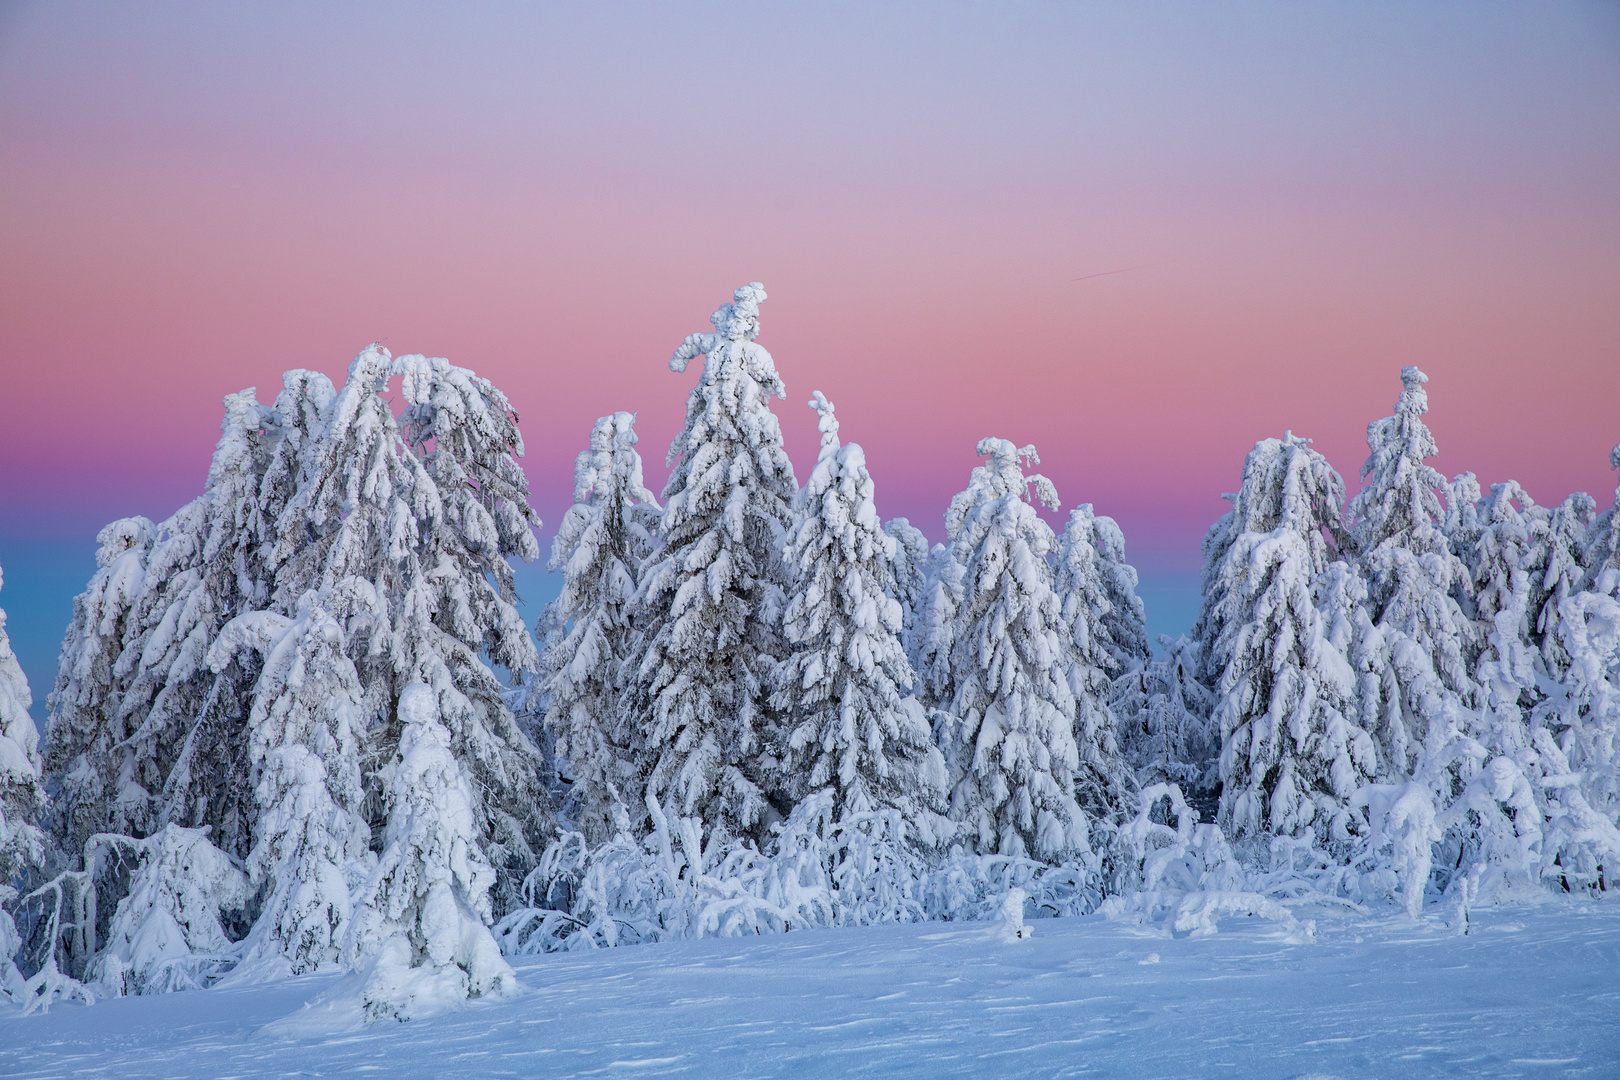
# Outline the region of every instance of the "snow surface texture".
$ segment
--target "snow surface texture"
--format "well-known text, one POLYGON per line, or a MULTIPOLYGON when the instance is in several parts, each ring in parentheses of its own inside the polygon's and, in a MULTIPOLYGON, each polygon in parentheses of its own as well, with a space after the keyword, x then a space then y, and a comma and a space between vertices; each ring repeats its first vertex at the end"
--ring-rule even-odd
POLYGON ((221 1077, 379 1075, 395 1078, 455 1076, 942 1077, 1545 1077, 1614 1075, 1620 1031, 1620 914, 1611 905, 1555 902, 1477 912, 1467 937, 1436 922, 1315 909, 1316 943, 1292 945, 1283 929, 1261 918, 1226 917, 1215 936, 1166 935, 1098 916, 1032 921, 1033 940, 1003 940, 989 923, 897 925, 551 954, 517 962, 522 994, 403 1025, 331 1032, 310 1002, 342 979, 314 974, 272 984, 75 1005, 23 1019, 15 1006, 0 1007, 0 1074, 15 1080, 63 1076, 221 1077))

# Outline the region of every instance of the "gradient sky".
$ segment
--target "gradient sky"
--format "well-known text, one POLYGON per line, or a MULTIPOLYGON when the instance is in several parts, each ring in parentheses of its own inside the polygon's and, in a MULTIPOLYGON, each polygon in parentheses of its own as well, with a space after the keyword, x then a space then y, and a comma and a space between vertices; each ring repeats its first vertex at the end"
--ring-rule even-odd
POLYGON ((1615 482, 1605 459, 1620 433, 1620 12, 1616 4, 693 5, 60 4, 0 6, 0 604, 39 698, 101 523, 131 512, 161 518, 201 490, 226 393, 253 384, 267 401, 290 366, 341 373, 364 344, 443 356, 495 379, 521 412, 536 506, 553 526, 571 495, 571 463, 598 414, 637 409, 650 478, 658 482, 695 373, 670 374, 668 353, 742 282, 764 281, 763 334, 790 391, 776 407, 801 473, 816 447, 812 389, 837 403, 845 437, 865 445, 884 516, 904 514, 934 536, 986 433, 1036 444, 1066 506, 1086 500, 1119 519, 1167 630, 1184 623, 1198 543, 1255 440, 1290 430, 1311 437, 1355 489, 1368 421, 1388 413, 1405 363, 1428 371, 1440 470, 1519 480, 1543 503, 1586 489, 1607 506, 1615 482))

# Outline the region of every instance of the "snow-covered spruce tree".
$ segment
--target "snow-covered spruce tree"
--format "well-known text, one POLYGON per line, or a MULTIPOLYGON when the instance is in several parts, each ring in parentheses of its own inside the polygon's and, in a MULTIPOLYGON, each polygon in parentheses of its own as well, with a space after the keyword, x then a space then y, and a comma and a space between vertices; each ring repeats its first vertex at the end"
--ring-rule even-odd
POLYGON ((1259 442, 1245 460, 1242 486, 1234 499, 1232 540, 1212 576, 1224 581, 1221 637, 1210 643, 1215 669, 1222 671, 1214 720, 1221 734, 1219 824, 1233 838, 1316 833, 1318 839, 1345 839, 1350 796, 1377 772, 1373 742, 1355 721, 1355 677, 1346 658, 1330 642, 1313 586, 1333 560, 1328 536, 1338 532, 1344 483, 1324 458, 1292 434, 1259 442))
POLYGON ((1440 495, 1449 485, 1425 460, 1437 452, 1435 441, 1421 418, 1427 411, 1426 376, 1414 366, 1402 369, 1403 390, 1391 416, 1368 424, 1369 456, 1361 471, 1362 488, 1348 506, 1357 563, 1367 582, 1369 618, 1380 633, 1372 648, 1378 670, 1377 721, 1370 723, 1384 770, 1392 777, 1408 777, 1432 726, 1438 733, 1452 725, 1441 713, 1471 706, 1477 694, 1465 656, 1465 642, 1472 630, 1453 592, 1467 580, 1467 570, 1452 549, 1442 528, 1447 516, 1440 495))
POLYGON ((9 996, 21 998, 26 986, 13 961, 21 943, 7 905, 17 897, 30 872, 44 869, 46 857, 45 836, 35 823, 44 804, 37 730, 28 711, 32 699, 27 680, 14 655, 5 630, 5 613, 0 609, 0 1001, 9 996))
POLYGON ((632 413, 618 412, 595 421, 588 448, 576 457, 575 500, 554 538, 548 569, 563 572, 563 586, 544 620, 551 628, 540 687, 546 706, 544 720, 571 780, 565 811, 593 848, 617 831, 619 819, 644 813, 639 767, 642 733, 628 724, 623 696, 634 642, 631 618, 638 570, 651 551, 660 507, 645 486, 632 413))
POLYGON ((1547 815, 1560 825, 1565 817, 1573 840, 1560 855, 1559 876, 1567 887, 1573 880, 1592 889, 1608 890, 1620 875, 1620 849, 1615 844, 1615 825, 1620 822, 1620 569, 1609 568, 1592 584, 1594 588, 1562 597, 1556 623, 1568 661, 1562 686, 1538 707, 1536 720, 1547 728, 1564 760, 1554 763, 1565 776, 1579 779, 1572 789, 1562 784, 1552 793, 1560 811, 1547 815), (1585 810, 1571 797, 1577 793, 1585 810))
POLYGON ((268 611, 243 614, 226 626, 208 656, 209 663, 223 669, 246 646, 265 657, 255 686, 249 721, 249 780, 254 786, 258 810, 248 867, 251 880, 265 895, 258 917, 241 948, 243 966, 263 977, 302 973, 337 963, 351 911, 350 891, 365 875, 370 832, 360 811, 362 795, 359 749, 364 734, 362 694, 353 665, 343 651, 343 630, 328 614, 318 593, 304 596, 294 620, 268 611))
POLYGON ((246 702, 254 670, 211 671, 204 659, 222 625, 236 614, 265 606, 269 581, 261 553, 275 514, 285 499, 276 488, 265 489, 263 474, 283 438, 280 414, 259 404, 252 388, 226 396, 224 418, 204 493, 156 527, 140 518, 108 526, 108 563, 86 590, 65 644, 47 732, 51 776, 61 778, 52 816, 58 839, 72 858, 97 831, 143 836, 168 823, 210 826, 212 840, 235 857, 246 856, 253 813, 251 787, 246 784, 246 702), (109 621, 107 586, 117 574, 122 584, 114 594, 117 616, 109 621))
POLYGON ((903 618, 891 577, 895 541, 882 530, 873 499, 874 487, 859 444, 840 445, 834 408, 818 390, 809 404, 818 412, 821 444, 817 463, 796 501, 796 522, 788 537, 786 555, 793 576, 782 628, 791 650, 777 672, 773 705, 783 719, 784 742, 775 753, 782 762, 788 796, 797 804, 817 790, 831 794, 831 821, 841 822, 876 811, 897 811, 896 829, 909 829, 911 842, 922 849, 933 849, 949 832, 940 816, 946 792, 945 763, 934 745, 922 706, 909 692, 914 678, 899 638, 903 618))
POLYGON ((1075 744, 1075 703, 1067 677, 1076 657, 1048 560, 1056 539, 1030 500, 1031 496, 1054 510, 1059 500, 1045 476, 1023 474, 1021 461, 1039 462, 1034 447, 1017 448, 1005 439, 985 438, 976 449, 991 460, 973 469, 968 488, 954 497, 946 517, 953 562, 961 567, 962 596, 953 627, 951 660, 957 685, 950 710, 958 720, 951 752, 954 780, 950 809, 968 846, 977 853, 1022 856, 1057 862, 1090 852, 1089 819, 1076 797, 1077 775, 1092 814, 1105 815, 1121 807, 1129 779, 1109 729, 1083 751, 1075 744))
POLYGON ((768 754, 776 732, 767 706, 770 681, 783 650, 779 625, 786 571, 781 554, 797 487, 768 398, 786 395, 770 354, 755 342, 764 290, 756 283, 742 287, 710 317, 716 332, 688 336, 669 361, 672 371, 683 372, 692 358, 704 356, 703 374, 688 398, 686 424, 671 445, 668 459, 672 466, 659 533, 662 545, 642 570, 635 612, 642 656, 630 682, 631 720, 645 733, 648 788, 676 816, 694 816, 724 835, 762 837, 783 808, 767 801, 780 773, 768 754))
POLYGON ((1074 652, 1068 679, 1075 703, 1075 737, 1078 748, 1117 745, 1118 722, 1111 706, 1110 689, 1113 681, 1144 664, 1150 654, 1146 640, 1143 606, 1135 591, 1137 572, 1125 561, 1124 538, 1113 518, 1096 516, 1090 503, 1073 510, 1058 545, 1055 586, 1074 652))
POLYGON ((373 957, 362 992, 363 1004, 369 1019, 409 1019, 473 997, 509 994, 516 989, 516 978, 489 932, 492 916, 490 894, 496 875, 482 849, 475 793, 452 748, 452 735, 443 722, 440 702, 430 686, 416 681, 401 689, 397 712, 402 728, 387 786, 389 801, 384 850, 361 895, 345 950, 349 963, 357 966, 373 957))
POLYGON ((315 591, 341 626, 365 696, 364 716, 382 721, 368 739, 363 760, 373 833, 388 797, 386 769, 401 732, 397 696, 411 682, 426 682, 435 689, 457 760, 469 775, 483 848, 500 871, 495 897, 501 911, 518 903, 519 886, 552 828, 542 773, 545 765, 505 704, 501 685, 481 654, 517 673, 536 671, 539 658, 521 618, 505 595, 495 553, 525 554, 525 546, 502 531, 530 513, 504 505, 524 497, 520 474, 489 463, 521 451, 506 403, 467 372, 409 356, 397 368, 409 373, 413 447, 381 395, 396 368, 387 351, 373 344, 350 364, 348 379, 303 443, 298 490, 278 522, 274 555, 276 610, 291 614, 305 592, 315 591), (418 452, 429 438, 441 457, 434 466, 449 490, 441 489, 418 452), (473 495, 457 486, 488 482, 473 495))
POLYGON ((74 612, 61 649, 55 687, 48 699, 44 745, 45 774, 56 786, 47 808, 46 822, 56 842, 68 853, 81 852, 87 839, 99 832, 126 832, 149 821, 150 790, 162 786, 162 776, 138 774, 124 744, 130 733, 117 724, 124 681, 116 671, 131 642, 140 637, 136 605, 145 586, 147 560, 157 527, 143 516, 111 522, 98 533, 97 572, 74 602, 74 612))
MULTIPOLYGON (((209 825, 211 841, 235 858, 245 858, 251 847, 255 807, 249 775, 247 705, 258 670, 258 656, 242 655, 216 672, 206 660, 226 622, 244 613, 262 610, 269 605, 271 580, 266 560, 278 516, 293 492, 266 477, 279 453, 298 440, 299 431, 284 419, 282 407, 296 416, 303 383, 280 392, 274 410, 260 405, 252 388, 226 397, 221 439, 216 449, 201 506, 203 517, 191 569, 168 577, 165 547, 160 543, 149 560, 148 581, 167 578, 159 588, 164 617, 143 653, 140 676, 125 699, 125 712, 154 688, 142 729, 147 738, 174 746, 160 801, 158 824, 209 825)), ((185 559, 184 548, 178 544, 176 564, 185 559)))
POLYGON ((894 582, 892 595, 901 604, 903 625, 900 639, 906 648, 908 659, 912 656, 913 640, 927 585, 930 560, 930 547, 924 534, 903 517, 897 517, 884 524, 884 531, 894 542, 894 555, 890 562, 894 582))
POLYGON ((1145 663, 1151 655, 1146 633, 1144 607, 1136 593, 1138 574, 1126 560, 1124 536, 1113 518, 1096 515, 1089 502, 1073 510, 1061 538, 1057 555, 1056 588, 1063 602, 1064 619, 1071 627, 1083 663, 1099 671, 1110 681, 1145 663))
MULTIPOLYGON (((918 696, 934 718, 936 743, 949 752, 956 737, 949 730, 953 721, 949 714, 956 695, 957 680, 952 657, 957 614, 963 599, 963 567, 955 558, 955 536, 947 532, 947 544, 937 545, 931 550, 919 601, 908 641, 908 654, 918 678, 918 696)), ((947 528, 954 523, 947 513, 947 528)))
POLYGON ((1173 640, 1161 634, 1159 640, 1165 654, 1117 678, 1109 688, 1109 701, 1116 718, 1122 754, 1135 771, 1141 787, 1163 782, 1177 784, 1188 797, 1205 798, 1217 783, 1216 760, 1220 747, 1210 724, 1215 697, 1199 679, 1199 642, 1184 635, 1173 640))
POLYGON ((1530 612, 1532 640, 1538 645, 1546 672, 1553 680, 1561 680, 1569 668, 1570 660, 1558 623, 1563 602, 1579 591, 1587 570, 1585 543, 1596 516, 1596 501, 1584 492, 1570 494, 1551 512, 1537 542, 1527 556, 1526 564, 1531 592, 1530 612))
MULTIPOLYGON (((45 837, 35 823, 45 804, 37 730, 28 710, 33 700, 27 680, 13 652, 5 628, 5 613, 0 609, 0 889, 14 885, 29 868, 43 868, 45 857, 45 837)), ((0 948, 0 966, 7 961, 12 953, 0 948)))
POLYGON ((1463 610, 1471 616, 1475 624, 1465 641, 1466 655, 1473 666, 1491 651, 1488 638, 1498 631, 1497 617, 1512 608, 1521 620, 1514 633, 1522 641, 1528 642, 1532 635, 1531 614, 1537 606, 1533 603, 1529 558, 1544 543, 1549 516, 1514 480, 1491 485, 1489 494, 1479 500, 1471 527, 1452 541, 1469 575, 1460 599, 1466 601, 1463 610))
POLYGON ((528 502, 528 484, 518 460, 525 453, 516 415, 504 394, 487 379, 442 359, 409 354, 394 361, 407 405, 400 422, 404 437, 437 487, 450 537, 432 550, 439 573, 430 572, 429 579, 438 581, 438 605, 456 612, 449 620, 464 637, 476 637, 493 660, 521 678, 538 667, 533 642, 515 608, 516 593, 510 558, 532 563, 541 554, 533 531, 542 524, 528 502), (493 591, 482 579, 494 581, 493 591), (452 563, 457 575, 447 573, 452 563))

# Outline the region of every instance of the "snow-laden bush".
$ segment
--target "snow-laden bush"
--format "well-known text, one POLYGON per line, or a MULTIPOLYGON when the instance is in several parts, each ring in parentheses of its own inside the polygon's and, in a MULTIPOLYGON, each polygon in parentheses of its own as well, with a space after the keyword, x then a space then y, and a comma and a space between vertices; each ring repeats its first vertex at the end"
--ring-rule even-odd
POLYGON ((1188 806, 1178 785, 1157 783, 1143 789, 1138 815, 1118 830, 1117 843, 1126 854, 1131 878, 1119 892, 1102 903, 1102 911, 1110 917, 1156 926, 1162 933, 1201 936, 1216 933, 1219 918, 1225 915, 1258 916, 1279 924, 1294 940, 1305 942, 1313 939, 1314 923, 1299 921, 1276 894, 1291 891, 1250 874, 1238 861, 1218 825, 1197 822, 1198 813, 1188 806))
POLYGON ((807 858, 803 847, 790 843, 789 856, 778 864, 762 855, 752 842, 706 829, 698 817, 671 817, 649 792, 645 806, 654 828, 642 841, 625 830, 594 850, 587 847, 580 833, 566 833, 550 847, 524 884, 531 906, 509 914, 495 929, 506 952, 517 954, 608 946, 671 939, 733 936, 831 924, 832 913, 825 871, 807 858))
POLYGON ((247 874, 208 840, 207 829, 188 829, 170 824, 146 840, 103 834, 90 840, 92 874, 101 859, 134 858, 128 893, 117 902, 106 944, 89 968, 89 980, 109 995, 157 993, 206 987, 236 963, 237 953, 221 922, 222 913, 241 907, 250 895, 247 874))

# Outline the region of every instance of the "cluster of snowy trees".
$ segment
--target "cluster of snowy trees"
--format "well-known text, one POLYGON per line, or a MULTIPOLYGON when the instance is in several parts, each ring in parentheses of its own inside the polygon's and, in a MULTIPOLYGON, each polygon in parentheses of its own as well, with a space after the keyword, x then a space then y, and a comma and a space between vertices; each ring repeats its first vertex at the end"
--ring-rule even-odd
POLYGON ((368 1016, 400 1018, 516 985, 503 954, 685 936, 992 914, 1015 889, 1043 912, 1128 911, 1197 930, 1238 909, 1290 921, 1278 898, 1320 895, 1421 907, 1427 894, 1469 904, 1525 886, 1604 891, 1620 858, 1620 516, 1581 494, 1548 511, 1510 482, 1482 494, 1470 474, 1448 482, 1432 469, 1423 374, 1409 367, 1395 415, 1369 426, 1370 456, 1355 500, 1324 458, 1291 434, 1255 445, 1229 512, 1206 537, 1204 605, 1193 632, 1152 654, 1119 526, 1083 503, 1057 534, 1039 512, 1059 505, 1033 448, 989 437, 935 547, 904 518, 882 523, 861 447, 843 441, 832 403, 813 395, 822 445, 806 484, 797 483, 770 401, 786 389, 758 335, 762 286, 744 286, 673 353, 674 372, 702 358, 661 500, 646 488, 631 414, 603 416, 576 462, 576 492, 550 552, 563 587, 532 636, 517 614, 510 560, 538 558, 515 412, 490 382, 442 360, 365 349, 340 390, 313 371, 290 371, 273 405, 231 394, 204 494, 162 523, 126 518, 101 531, 97 573, 76 600, 41 741, 27 713, 30 694, 0 629, 0 992, 35 1008, 65 995, 141 993, 334 968, 355 970, 368 1016))
POLYGON ((1578 492, 1552 508, 1539 506, 1512 480, 1484 492, 1469 472, 1448 481, 1426 462, 1438 449, 1426 424, 1426 375, 1408 366, 1393 415, 1370 424, 1361 490, 1345 507, 1343 481, 1322 456, 1292 434, 1259 442, 1247 458, 1231 510, 1205 536, 1204 603, 1193 633, 1116 690, 1116 707, 1140 717, 1160 775, 1219 793, 1219 823, 1228 838, 1287 861, 1316 861, 1318 880, 1356 900, 1398 895, 1415 915, 1428 891, 1448 898, 1462 923, 1475 900, 1548 883, 1559 889, 1605 891, 1620 860, 1617 740, 1620 735, 1620 566, 1615 508, 1598 515, 1593 498, 1578 492))

